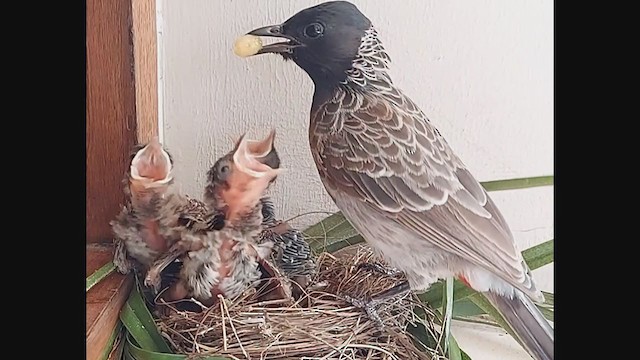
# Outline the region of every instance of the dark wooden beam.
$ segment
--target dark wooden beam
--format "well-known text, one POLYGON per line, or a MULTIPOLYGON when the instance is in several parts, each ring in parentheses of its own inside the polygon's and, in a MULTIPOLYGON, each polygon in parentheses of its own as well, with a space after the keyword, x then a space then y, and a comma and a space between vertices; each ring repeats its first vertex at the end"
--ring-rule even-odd
POLYGON ((124 197, 121 183, 128 160, 128 154, 135 143, 137 134, 136 113, 136 103, 132 33, 132 9, 131 0, 87 0, 86 45, 87 49, 86 138, 86 234, 88 243, 111 242, 111 233, 109 222, 119 211, 124 197))

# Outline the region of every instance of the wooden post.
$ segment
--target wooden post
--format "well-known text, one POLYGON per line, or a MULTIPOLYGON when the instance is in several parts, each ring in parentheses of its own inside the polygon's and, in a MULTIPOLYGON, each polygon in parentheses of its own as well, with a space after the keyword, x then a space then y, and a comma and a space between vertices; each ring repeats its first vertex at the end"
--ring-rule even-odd
POLYGON ((136 92, 137 124, 137 138, 139 142, 144 143, 150 141, 152 137, 158 135, 158 93, 157 70, 157 61, 156 0, 132 0, 134 57, 136 92))
POLYGON ((128 154, 136 141, 136 119, 135 88, 133 68, 133 50, 130 32, 131 22, 131 0, 87 0, 86 45, 87 49, 86 98, 87 105, 86 110, 87 121, 86 134, 86 229, 87 243, 100 243, 111 242, 111 231, 108 223, 119 212, 124 199, 121 183, 128 160, 128 154))
MULTIPOLYGON (((136 142, 146 142, 158 134, 157 59, 155 12, 155 0, 86 0, 87 6, 86 42, 87 54, 87 84, 86 177, 86 276, 112 260, 112 234, 109 223, 120 210, 124 200, 122 179, 129 161, 129 153, 136 142)), ((87 359, 99 359, 109 350, 106 345, 117 324, 120 310, 127 298, 133 284, 132 277, 114 272, 90 289, 86 294, 87 316, 86 323, 87 359)))

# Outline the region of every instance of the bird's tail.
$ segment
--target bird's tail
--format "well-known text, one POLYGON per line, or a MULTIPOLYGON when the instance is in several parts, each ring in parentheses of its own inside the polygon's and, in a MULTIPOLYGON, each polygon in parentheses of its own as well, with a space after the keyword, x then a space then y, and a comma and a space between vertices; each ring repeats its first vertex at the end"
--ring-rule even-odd
POLYGON ((483 293, 497 309, 518 337, 520 341, 531 356, 537 360, 554 360, 554 330, 546 319, 533 302, 524 294, 517 292, 514 295, 513 299, 490 292, 483 293))

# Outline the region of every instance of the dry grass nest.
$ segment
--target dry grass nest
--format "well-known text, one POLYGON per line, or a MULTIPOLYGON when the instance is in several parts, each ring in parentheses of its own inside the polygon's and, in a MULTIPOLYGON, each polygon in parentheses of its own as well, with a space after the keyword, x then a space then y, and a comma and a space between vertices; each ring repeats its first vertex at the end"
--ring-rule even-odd
POLYGON ((189 355, 195 358, 199 355, 214 355, 237 359, 445 359, 441 347, 434 342, 416 339, 409 330, 423 325, 431 339, 440 339, 441 334, 433 311, 422 304, 414 294, 397 297, 377 306, 377 311, 385 326, 381 331, 362 309, 355 307, 341 297, 347 295, 354 297, 371 296, 390 288, 404 280, 403 275, 392 276, 357 267, 363 263, 380 262, 366 246, 358 245, 346 251, 320 254, 317 261, 317 275, 302 297, 297 302, 290 299, 262 300, 257 296, 261 289, 252 289, 233 301, 224 299, 198 313, 178 310, 171 304, 160 304, 171 309, 157 319, 158 329, 176 353, 189 355))

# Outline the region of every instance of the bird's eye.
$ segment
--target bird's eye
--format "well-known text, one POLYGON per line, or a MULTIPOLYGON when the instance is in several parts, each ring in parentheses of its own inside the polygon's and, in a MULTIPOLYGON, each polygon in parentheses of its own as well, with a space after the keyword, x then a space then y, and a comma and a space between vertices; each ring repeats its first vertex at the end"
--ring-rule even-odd
POLYGON ((219 169, 220 178, 223 179, 225 178, 229 171, 229 166, 227 165, 222 165, 219 169))
POLYGON ((324 31, 324 27, 322 24, 318 23, 313 23, 311 24, 306 26, 304 30, 304 35, 310 38, 316 38, 320 37, 323 33, 324 31))
POLYGON ((213 173, 213 180, 216 181, 220 181, 224 182, 228 176, 230 172, 230 167, 228 161, 224 160, 222 160, 216 165, 215 169, 216 169, 213 173))

